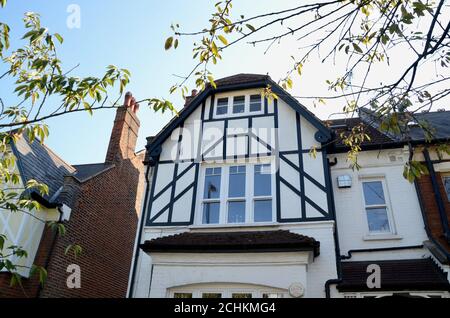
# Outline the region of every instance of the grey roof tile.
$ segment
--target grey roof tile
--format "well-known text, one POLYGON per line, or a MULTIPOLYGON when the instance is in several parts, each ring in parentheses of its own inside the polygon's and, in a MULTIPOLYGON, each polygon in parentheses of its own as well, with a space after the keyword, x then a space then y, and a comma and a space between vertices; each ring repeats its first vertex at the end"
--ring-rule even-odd
POLYGON ((44 199, 50 199, 63 186, 64 176, 71 174, 75 172, 75 168, 66 162, 57 155, 49 148, 35 139, 31 144, 26 134, 22 134, 14 145, 13 148, 14 153, 18 160, 18 163, 21 175, 25 182, 33 179, 46 184, 49 188, 49 193, 44 199))

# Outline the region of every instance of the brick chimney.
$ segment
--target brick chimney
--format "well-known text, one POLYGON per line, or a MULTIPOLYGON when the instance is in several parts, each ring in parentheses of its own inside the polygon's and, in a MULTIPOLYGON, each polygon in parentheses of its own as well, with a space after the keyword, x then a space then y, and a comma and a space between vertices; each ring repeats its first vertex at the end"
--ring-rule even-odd
POLYGON ((127 92, 125 96, 124 105, 117 109, 116 115, 105 160, 106 163, 111 163, 134 157, 140 122, 137 116, 137 112, 139 108, 139 104, 136 103, 135 99, 130 92, 127 92))

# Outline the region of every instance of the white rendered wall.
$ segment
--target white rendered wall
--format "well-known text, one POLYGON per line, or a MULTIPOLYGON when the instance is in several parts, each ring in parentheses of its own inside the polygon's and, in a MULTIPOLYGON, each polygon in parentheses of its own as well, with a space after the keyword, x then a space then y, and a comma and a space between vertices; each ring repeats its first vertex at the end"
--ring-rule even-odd
MULTIPOLYGON (((403 178, 403 166, 407 158, 407 153, 402 149, 392 149, 394 150, 371 151, 360 152, 358 162, 363 167, 359 170, 349 168, 349 164, 346 159, 346 154, 332 154, 328 156, 331 161, 336 157, 339 163, 331 168, 331 173, 334 195, 341 254, 346 254, 349 249, 360 249, 390 247, 420 245, 427 239, 419 203, 414 185, 403 178), (389 198, 389 207, 392 213, 395 230, 394 235, 370 236, 363 202, 362 182, 365 177, 384 178, 388 192, 384 195, 389 198), (350 175, 352 179, 352 184, 351 188, 338 189, 337 184, 338 175, 350 175)), ((368 253, 355 253, 351 260, 370 260, 420 258, 429 255, 424 249, 412 249, 403 251, 368 253)))

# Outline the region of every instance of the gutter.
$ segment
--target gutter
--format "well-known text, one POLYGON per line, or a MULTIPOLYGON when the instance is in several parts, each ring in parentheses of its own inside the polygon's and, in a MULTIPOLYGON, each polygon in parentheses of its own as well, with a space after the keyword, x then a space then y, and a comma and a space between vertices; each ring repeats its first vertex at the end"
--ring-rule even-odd
POLYGON ((410 249, 421 249, 425 246, 421 244, 420 245, 402 246, 393 247, 377 248, 357 249, 349 250, 346 255, 341 255, 340 258, 342 260, 350 259, 351 258, 353 253, 373 252, 384 251, 392 251, 410 249))

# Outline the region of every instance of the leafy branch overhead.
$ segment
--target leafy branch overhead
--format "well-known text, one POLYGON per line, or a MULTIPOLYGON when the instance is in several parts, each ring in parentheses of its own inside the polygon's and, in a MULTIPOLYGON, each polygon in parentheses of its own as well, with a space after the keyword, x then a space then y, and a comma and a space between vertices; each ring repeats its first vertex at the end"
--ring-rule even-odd
MULTIPOLYGON (((40 181, 32 180, 22 183, 11 147, 24 134, 30 142, 39 142, 44 143, 50 132, 45 120, 77 112, 85 112, 91 114, 98 109, 112 109, 122 106, 120 102, 131 77, 129 70, 112 65, 107 66, 102 76, 91 76, 81 77, 74 75, 78 65, 67 69, 58 56, 58 49, 65 41, 59 33, 50 33, 48 29, 41 25, 40 16, 31 12, 25 14, 23 20, 24 30, 22 39, 25 44, 13 48, 10 39, 11 30, 7 24, 0 20, 0 56, 1 62, 0 85, 12 86, 10 90, 14 96, 9 100, 0 95, 0 179, 2 183, 0 190, 0 213, 5 214, 29 216, 38 222, 46 223, 57 235, 64 235, 66 231, 64 224, 60 222, 48 222, 40 218, 38 213, 43 207, 29 195, 34 191, 44 196, 48 194, 48 187, 40 181)), ((38 275, 40 282, 44 283, 47 273, 45 268, 33 265, 25 267, 28 251, 10 237, 0 234, 0 271, 5 270, 11 274, 11 283, 20 285, 23 270, 38 275)), ((145 102, 156 111, 174 110, 173 105, 167 101, 161 103, 150 98, 138 102, 145 102)), ((73 243, 67 250, 67 255, 71 250, 75 257, 81 254, 82 246, 73 243)), ((6 5, 7 0, 0 0, 0 9, 6 5)))
MULTIPOLYGON (((194 61, 192 70, 171 87, 170 94, 179 91, 184 96, 189 91, 186 85, 190 80, 201 90, 208 84, 215 86, 213 74, 210 67, 221 60, 224 51, 233 46, 246 44, 266 54, 274 45, 290 41, 299 47, 290 55, 291 67, 278 82, 284 89, 292 89, 295 84, 307 71, 310 64, 327 63, 341 72, 337 78, 324 78, 325 86, 330 94, 325 96, 293 96, 299 99, 312 100, 315 106, 332 102, 342 106, 341 115, 354 116, 362 107, 369 108, 380 123, 379 130, 408 140, 411 121, 422 128, 429 142, 433 135, 426 123, 417 119, 416 114, 440 105, 448 105, 450 92, 448 67, 450 63, 449 9, 444 0, 435 1, 409 0, 334 0, 303 3, 277 11, 265 12, 248 17, 241 15, 232 16, 232 0, 217 2, 203 29, 195 31, 183 31, 178 23, 171 26, 173 34, 165 41, 165 50, 175 49, 184 41, 193 42, 192 56, 194 61), (399 72, 393 72, 380 80, 375 70, 401 67, 399 72)), ((341 137, 349 147, 348 159, 354 167, 358 167, 357 158, 361 143, 369 137, 363 128, 341 137)), ((411 176, 418 177, 426 171, 417 161, 405 166, 405 177, 412 181, 411 176)))

